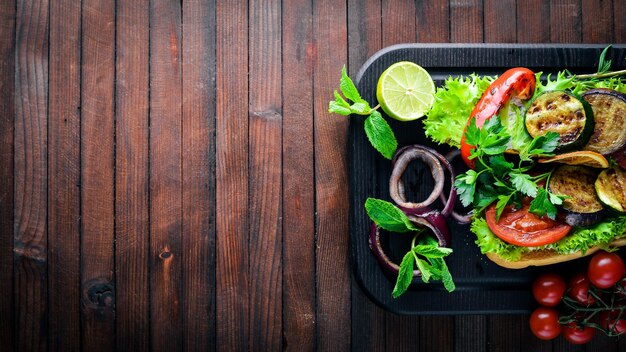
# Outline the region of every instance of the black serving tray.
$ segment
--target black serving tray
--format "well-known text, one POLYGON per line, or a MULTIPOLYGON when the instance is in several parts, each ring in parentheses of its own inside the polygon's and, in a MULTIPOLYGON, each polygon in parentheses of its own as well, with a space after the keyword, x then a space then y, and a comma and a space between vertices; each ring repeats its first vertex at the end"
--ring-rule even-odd
MULTIPOLYGON (((447 293, 440 283, 424 284, 417 278, 406 293, 398 299, 393 299, 391 294, 396 278, 382 270, 367 246, 370 222, 364 209, 364 202, 369 196, 389 200, 388 185, 391 163, 378 154, 370 145, 364 133, 362 116, 351 116, 350 121, 348 147, 350 194, 350 239, 351 263, 356 280, 367 295, 376 303, 387 310, 400 314, 499 314, 528 313, 535 307, 530 290, 530 284, 539 271, 544 272, 546 268, 508 269, 497 266, 480 253, 474 242, 475 238, 467 225, 462 226, 449 221, 454 253, 448 257, 447 262, 457 287, 453 293, 447 293)), ((428 70, 438 86, 449 76, 466 75, 474 72, 480 75, 497 75, 511 67, 522 66, 547 73, 559 71, 566 68, 575 73, 597 71, 597 62, 604 45, 484 44, 405 44, 388 47, 378 52, 366 62, 357 74, 356 84, 363 97, 373 106, 377 105, 376 86, 378 78, 387 67, 398 61, 413 61, 428 70)), ((450 148, 437 145, 424 136, 422 121, 400 122, 387 118, 398 139, 399 147, 416 143, 432 147, 446 153, 450 148)), ((413 191, 411 199, 423 199, 432 190, 432 181, 427 169, 418 165, 408 169, 404 180, 413 191)), ((607 56, 613 60, 613 69, 625 68, 626 45, 614 45, 607 56)), ((399 262, 409 243, 396 235, 388 245, 393 257, 399 262)), ((564 273, 582 269, 586 261, 583 259, 552 266, 552 270, 564 273)))

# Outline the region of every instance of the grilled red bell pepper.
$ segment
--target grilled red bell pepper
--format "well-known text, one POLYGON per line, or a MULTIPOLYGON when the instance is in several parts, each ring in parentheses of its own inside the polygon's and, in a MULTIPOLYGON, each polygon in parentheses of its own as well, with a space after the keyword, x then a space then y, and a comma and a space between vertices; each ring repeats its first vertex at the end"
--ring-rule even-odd
MULTIPOLYGON (((482 127, 487 120, 498 113, 502 106, 509 100, 512 95, 516 95, 520 100, 526 100, 532 97, 535 89, 536 81, 534 72, 526 68, 520 67, 508 69, 493 82, 483 94, 470 115, 465 130, 469 124, 472 119, 475 118, 477 127, 482 127)), ((468 145, 465 141, 465 131, 464 132, 461 141, 461 155, 466 164, 473 169, 474 167, 474 160, 469 159, 470 155, 475 146, 468 145)))

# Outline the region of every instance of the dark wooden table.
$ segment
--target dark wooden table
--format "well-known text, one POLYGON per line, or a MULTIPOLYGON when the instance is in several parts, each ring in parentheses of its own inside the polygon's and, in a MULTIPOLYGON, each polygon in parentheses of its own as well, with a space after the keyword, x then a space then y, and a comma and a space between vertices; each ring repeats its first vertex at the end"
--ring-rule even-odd
POLYGON ((351 278, 348 255, 348 203, 346 139, 348 120, 326 113, 343 64, 353 76, 369 55, 390 44, 412 42, 624 43, 626 39, 626 2, 619 0, 540 0, 332 1, 275 1, 1 0, 0 11, 0 350, 96 351, 101 350, 318 350, 505 351, 549 350, 625 351, 626 342, 599 337, 586 347, 575 347, 560 339, 544 343, 531 336, 525 315, 396 316, 371 304, 351 278))

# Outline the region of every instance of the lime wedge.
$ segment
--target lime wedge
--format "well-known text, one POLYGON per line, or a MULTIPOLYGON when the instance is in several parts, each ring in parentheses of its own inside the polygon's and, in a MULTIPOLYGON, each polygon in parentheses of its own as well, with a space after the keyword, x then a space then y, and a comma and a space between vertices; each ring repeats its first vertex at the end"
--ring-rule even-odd
POLYGON ((423 116, 430 108, 434 101, 435 86, 431 77, 425 69, 418 65, 412 62, 402 61, 392 65, 383 72, 379 79, 377 86, 377 98, 380 105, 383 110, 388 116, 401 121, 409 121, 417 119, 423 116))

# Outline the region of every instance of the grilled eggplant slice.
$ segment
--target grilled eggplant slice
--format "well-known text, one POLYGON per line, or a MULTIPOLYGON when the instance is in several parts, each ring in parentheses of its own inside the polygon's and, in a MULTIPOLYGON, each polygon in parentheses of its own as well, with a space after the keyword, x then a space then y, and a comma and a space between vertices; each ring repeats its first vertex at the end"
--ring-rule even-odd
POLYGON ((615 210, 622 213, 626 213, 626 172, 617 166, 603 171, 602 171, 595 182, 595 189, 599 198, 602 203, 615 210))
POLYGON ((578 149, 586 145, 594 130, 594 122, 593 111, 587 102, 578 98, 570 93, 562 91, 548 91, 541 94, 534 99, 527 110, 525 117, 525 123, 527 131, 533 138, 551 132, 555 132, 560 135, 558 151, 566 151, 578 149))
POLYGON ((592 106, 595 123, 594 131, 592 135, 584 149, 596 152, 605 155, 611 154, 625 147, 626 145, 626 95, 614 90, 606 89, 593 89, 583 93, 582 98, 592 106))
POLYGON ((598 198, 594 185, 598 175, 597 171, 591 168, 580 166, 563 165, 554 170, 550 178, 548 186, 548 190, 553 193, 559 195, 567 196, 568 198, 564 200, 562 206, 565 216, 564 222, 572 226, 585 226, 590 225, 599 221, 604 217, 606 210, 598 198))

